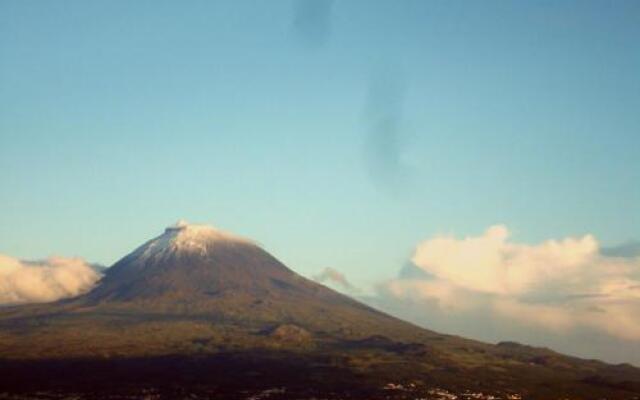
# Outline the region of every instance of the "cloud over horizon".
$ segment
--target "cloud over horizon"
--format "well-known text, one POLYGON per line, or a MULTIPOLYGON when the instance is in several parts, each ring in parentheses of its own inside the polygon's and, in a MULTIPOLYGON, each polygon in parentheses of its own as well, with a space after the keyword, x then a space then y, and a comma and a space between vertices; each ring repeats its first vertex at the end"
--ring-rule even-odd
POLYGON ((398 277, 385 283, 379 288, 380 302, 412 304, 416 314, 420 310, 434 320, 439 320, 447 326, 458 324, 462 328, 459 333, 470 335, 481 325, 494 336, 508 336, 518 329, 522 332, 536 332, 563 337, 574 335, 596 335, 620 341, 640 342, 640 257, 636 254, 615 255, 602 249, 594 235, 546 241, 535 245, 516 243, 510 240, 509 230, 504 225, 494 225, 480 235, 459 239, 449 236, 438 236, 419 243, 411 259, 412 264, 402 270, 398 277))
POLYGON ((78 295, 90 290, 102 275, 98 272, 97 268, 78 258, 52 257, 42 261, 23 261, 0 253, 0 305, 49 302, 78 295))
POLYGON ((313 276, 313 280, 325 284, 331 284, 336 285, 345 290, 349 292, 358 292, 358 289, 348 280, 344 274, 333 268, 327 267, 322 270, 319 274, 313 276))

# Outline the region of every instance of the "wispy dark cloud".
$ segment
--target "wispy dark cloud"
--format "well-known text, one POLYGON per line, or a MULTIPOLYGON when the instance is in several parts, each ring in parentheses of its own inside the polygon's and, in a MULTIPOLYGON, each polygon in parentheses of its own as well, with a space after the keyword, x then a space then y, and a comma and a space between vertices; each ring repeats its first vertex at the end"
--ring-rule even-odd
POLYGON ((409 167, 403 158, 405 151, 402 140, 407 138, 403 135, 406 124, 404 114, 405 86, 403 80, 396 71, 388 69, 373 77, 369 82, 364 110, 365 142, 365 155, 367 168, 371 177, 376 185, 385 190, 395 192, 402 190, 408 177, 409 167))
POLYGON ((640 257, 640 241, 632 241, 616 246, 602 248, 602 253, 605 255, 615 257, 623 257, 627 258, 640 257))
POLYGON ((311 47, 319 47, 325 44, 330 34, 331 24, 331 17, 333 4, 333 0, 293 0, 293 22, 292 24, 296 37, 304 44, 311 47))

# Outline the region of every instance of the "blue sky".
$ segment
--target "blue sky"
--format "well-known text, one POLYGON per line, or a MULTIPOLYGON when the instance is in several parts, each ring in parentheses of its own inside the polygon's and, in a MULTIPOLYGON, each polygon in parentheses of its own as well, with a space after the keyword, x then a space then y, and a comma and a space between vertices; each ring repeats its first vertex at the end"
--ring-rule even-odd
POLYGON ((103 1, 26 2, 1 0, 0 5, 0 252, 23 258, 41 258, 52 254, 75 255, 108 265, 179 218, 208 223, 254 238, 297 271, 310 275, 327 266, 338 269, 363 286, 396 274, 418 242, 435 234, 477 235, 496 222, 507 225, 520 242, 535 243, 551 238, 593 234, 606 246, 640 238, 640 3, 633 1, 450 2, 446 1, 336 1, 307 14, 309 4, 286 1, 219 2, 103 1), (380 129, 379 118, 392 121, 380 129))

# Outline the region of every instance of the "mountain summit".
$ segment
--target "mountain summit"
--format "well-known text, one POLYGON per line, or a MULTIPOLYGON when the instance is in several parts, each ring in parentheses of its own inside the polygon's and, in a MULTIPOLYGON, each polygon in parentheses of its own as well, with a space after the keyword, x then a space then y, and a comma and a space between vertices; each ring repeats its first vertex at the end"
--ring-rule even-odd
POLYGON ((184 398, 186 388, 202 391, 202 397, 244 398, 247 388, 274 390, 269 398, 441 398, 458 393, 490 393, 493 398, 537 398, 626 399, 640 394, 640 371, 630 366, 615 366, 561 355, 552 351, 509 342, 493 345, 436 333, 394 318, 295 273, 251 240, 207 226, 177 222, 115 263, 92 291, 78 297, 47 304, 17 306, 0 310, 0 367, 6 380, 0 379, 0 389, 33 393, 56 389, 63 397, 82 386, 88 398, 140 398, 151 387, 162 387, 172 392, 165 398, 184 398), (124 392, 113 394, 113 381, 124 387, 124 392))
POLYGON ((180 220, 173 225, 166 228, 163 234, 149 241, 134 251, 132 255, 143 259, 165 257, 180 252, 206 254, 208 250, 217 244, 224 243, 253 243, 247 239, 242 238, 231 233, 223 231, 207 225, 202 225, 190 224, 184 220, 180 220))

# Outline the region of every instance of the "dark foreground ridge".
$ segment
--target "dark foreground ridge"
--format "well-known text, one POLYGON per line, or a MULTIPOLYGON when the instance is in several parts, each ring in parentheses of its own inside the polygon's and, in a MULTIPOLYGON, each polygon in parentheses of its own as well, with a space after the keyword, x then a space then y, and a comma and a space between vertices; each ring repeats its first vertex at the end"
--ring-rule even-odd
POLYGON ((370 399, 640 399, 640 370, 627 365, 612 366, 598 361, 580 359, 510 342, 492 345, 425 330, 375 310, 323 286, 299 276, 253 242, 209 227, 178 224, 118 261, 95 288, 83 296, 50 304, 11 307, 0 311, 0 398, 32 399, 113 399, 124 398, 209 399, 370 399))
POLYGON ((412 363, 399 363, 390 368, 378 367, 363 372, 352 368, 337 354, 312 356, 283 351, 256 351, 250 353, 244 352, 194 356, 165 356, 130 358, 100 359, 7 360, 0 362, 2 385, 0 398, 27 399, 210 399, 406 399, 494 399, 614 398, 637 398, 638 385, 628 382, 607 381, 593 376, 574 382, 560 376, 541 382, 534 376, 521 375, 522 382, 500 382, 488 371, 478 370, 468 375, 459 370, 442 369, 418 374, 411 371, 412 363))

